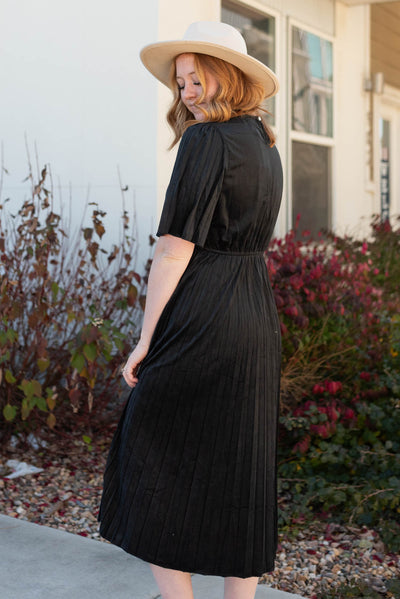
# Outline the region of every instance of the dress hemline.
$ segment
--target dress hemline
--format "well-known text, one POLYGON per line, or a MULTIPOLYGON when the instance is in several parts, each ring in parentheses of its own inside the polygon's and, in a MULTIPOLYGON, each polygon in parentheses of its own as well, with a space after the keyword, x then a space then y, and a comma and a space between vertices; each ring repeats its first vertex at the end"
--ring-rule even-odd
POLYGON ((130 555, 146 563, 177 571, 188 572, 191 574, 198 574, 204 576, 231 577, 242 578, 258 577, 259 578, 268 573, 273 573, 275 566, 274 562, 271 568, 262 569, 264 570, 259 573, 251 573, 239 574, 235 572, 228 571, 220 572, 211 571, 206 568, 205 569, 199 568, 189 569, 185 566, 183 568, 177 565, 172 565, 163 560, 155 559, 138 551, 133 552, 127 548, 126 544, 117 544, 100 533, 102 538, 106 540, 113 545, 121 549, 130 555))

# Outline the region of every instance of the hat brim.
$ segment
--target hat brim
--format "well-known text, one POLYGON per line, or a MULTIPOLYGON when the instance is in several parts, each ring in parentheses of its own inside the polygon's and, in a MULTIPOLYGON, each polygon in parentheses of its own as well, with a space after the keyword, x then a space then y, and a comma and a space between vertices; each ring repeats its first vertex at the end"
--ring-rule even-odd
POLYGON ((144 47, 141 51, 140 57, 144 65, 157 79, 170 88, 172 87, 171 78, 174 59, 179 55, 185 53, 197 53, 209 55, 224 60, 242 70, 250 79, 259 83, 264 87, 265 93, 265 98, 271 97, 277 93, 279 89, 279 82, 274 72, 265 65, 256 59, 250 56, 223 46, 207 42, 185 40, 175 41, 157 42, 144 47))

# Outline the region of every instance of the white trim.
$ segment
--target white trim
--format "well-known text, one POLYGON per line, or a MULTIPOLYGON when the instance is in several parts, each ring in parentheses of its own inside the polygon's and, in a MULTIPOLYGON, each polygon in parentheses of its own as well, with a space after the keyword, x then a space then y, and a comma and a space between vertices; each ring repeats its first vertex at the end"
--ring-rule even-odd
MULTIPOLYGON (((277 76, 281 83, 281 91, 277 94, 275 103, 276 109, 277 144, 281 158, 283 173, 283 181, 282 202, 276 226, 276 234, 282 238, 288 230, 287 210, 288 198, 288 167, 289 161, 288 157, 287 130, 288 77, 287 72, 287 43, 286 18, 280 13, 276 12, 275 20, 276 42, 276 60, 277 76)), ((271 10, 271 15, 275 12, 271 10)))
POLYGON ((389 104, 400 111, 400 89, 391 86, 385 83, 384 88, 384 93, 380 96, 382 101, 386 104, 389 104))
MULTIPOLYGON (((365 159, 365 191, 371 195, 371 202, 375 193, 375 187, 377 178, 376 166, 374 162, 372 166, 373 176, 371 179, 370 175, 371 171, 370 160, 374 161, 374 147, 376 144, 376 125, 374 117, 375 103, 375 98, 367 91, 363 91, 364 99, 364 116, 366 131, 366 135, 364 147, 365 159), (371 111, 370 106, 372 106, 372 114, 371 111), (370 158, 368 158, 370 152, 370 158)), ((365 75, 371 73, 371 38, 370 33, 364 36, 363 40, 364 54, 365 75)), ((365 24, 369 33, 371 28, 370 9, 369 5, 363 6, 365 24)))
POLYGON ((328 137, 316 134, 309 133, 300 131, 292 130, 291 133, 291 139, 295 141, 305 142, 310 143, 316 145, 330 146, 334 146, 335 142, 333 137, 328 137))
POLYGON ((320 30, 292 17, 288 17, 290 25, 290 27, 296 27, 303 30, 313 34, 324 39, 328 40, 334 44, 335 40, 335 36, 325 33, 321 33, 321 30, 320 30))
POLYGON ((396 0, 342 0, 340 1, 349 6, 355 6, 363 4, 371 4, 388 3, 398 1, 396 0))
MULTIPOLYGON (((234 5, 236 5, 245 10, 248 9, 253 10, 259 13, 276 18, 282 13, 261 3, 256 0, 227 0, 227 3, 234 5)), ((224 3, 224 0, 221 0, 221 8, 224 3)))
POLYGON ((390 145, 389 149, 390 163, 390 215, 392 216, 400 213, 400 171, 394 166, 400 163, 400 90, 389 85, 385 85, 383 94, 379 96, 375 94, 374 98, 375 102, 374 107, 374 122, 376 134, 374 148, 374 163, 376 175, 375 186, 375 194, 378 199, 375 212, 380 213, 381 208, 380 203, 380 160, 381 148, 379 132, 379 123, 381 118, 390 122, 390 145))
MULTIPOLYGON (((337 166, 337 151, 336 153, 338 134, 338 120, 339 116, 338 111, 337 84, 340 76, 338 64, 339 63, 338 54, 338 43, 336 43, 336 38, 332 38, 332 54, 333 66, 332 70, 333 78, 333 94, 332 111, 333 125, 331 143, 332 141, 331 158, 330 181, 331 204, 330 209, 331 210, 330 219, 331 229, 335 231, 339 225, 338 220, 338 187, 335 183, 338 171, 337 166)), ((336 32, 336 8, 334 13, 335 25, 335 34, 336 32)))

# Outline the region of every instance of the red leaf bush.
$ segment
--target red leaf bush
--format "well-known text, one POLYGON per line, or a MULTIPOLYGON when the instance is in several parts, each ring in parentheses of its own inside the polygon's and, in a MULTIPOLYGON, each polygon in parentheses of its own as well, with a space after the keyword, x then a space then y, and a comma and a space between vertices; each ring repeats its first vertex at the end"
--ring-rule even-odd
POLYGON ((266 258, 281 322, 283 351, 280 444, 280 463, 281 523, 289 525, 302 513, 315 518, 315 513, 379 527, 385 541, 396 550, 400 547, 397 512, 400 508, 400 312, 399 290, 400 272, 400 228, 375 218, 372 222, 370 239, 364 240, 326 236, 314 242, 306 235, 300 240, 296 230, 273 242, 266 258))

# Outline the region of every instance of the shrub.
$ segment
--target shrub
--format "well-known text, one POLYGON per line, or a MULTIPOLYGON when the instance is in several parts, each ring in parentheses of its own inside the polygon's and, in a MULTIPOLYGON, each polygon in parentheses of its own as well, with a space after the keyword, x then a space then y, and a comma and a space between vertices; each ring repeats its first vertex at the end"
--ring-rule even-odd
POLYGON ((283 353, 280 442, 280 463, 281 525, 289 525, 297 518, 328 517, 376 527, 381 530, 382 538, 394 550, 400 549, 400 422, 400 327, 398 285, 398 263, 393 257, 399 249, 400 229, 378 224, 375 218, 372 224, 372 237, 368 243, 330 236, 316 243, 306 238, 299 240, 295 231, 290 232, 284 240, 275 240, 267 259, 281 321, 283 353), (379 275, 383 265, 393 265, 393 273, 388 269, 383 280, 379 275))
POLYGON ((371 266, 366 259, 360 261, 357 250, 345 250, 334 239, 328 242, 322 241, 317 244, 310 240, 296 240, 296 230, 289 232, 283 240, 275 240, 269 252, 267 261, 281 322, 283 342, 283 378, 282 383, 283 399, 293 405, 322 378, 331 378, 340 373, 342 385, 353 385, 354 371, 367 369, 386 354, 388 346, 378 340, 382 337, 382 315, 384 308, 381 289, 371 281, 371 266), (302 390, 300 395, 290 391, 293 384, 302 390))
POLYGON ((382 222, 379 216, 375 215, 372 219, 371 226, 371 234, 368 240, 355 239, 350 237, 336 238, 336 244, 339 250, 350 252, 354 259, 364 261, 370 266, 370 277, 372 282, 382 290, 384 301, 393 305, 399 311, 400 301, 399 292, 400 270, 400 263, 399 259, 400 251, 400 216, 382 222))
POLYGON ((0 406, 4 419, 2 429, 10 431, 4 424, 9 423, 19 431, 41 427, 44 422, 53 429, 58 417, 73 412, 85 415, 88 421, 104 412, 104 408, 121 393, 119 369, 122 358, 131 349, 140 321, 140 309, 145 281, 135 270, 132 263, 135 243, 127 212, 122 210, 123 236, 120 244, 106 251, 100 244, 105 231, 105 212, 92 202, 91 226, 86 226, 73 238, 64 230, 61 216, 55 212, 53 194, 46 186, 48 172, 45 166, 38 182, 34 184, 32 172, 28 177, 32 185, 31 195, 16 215, 9 214, 3 204, 0 208, 0 312, 1 316, 0 339, 0 406))
POLYGON ((379 580, 379 589, 386 588, 389 593, 389 595, 384 591, 372 589, 373 584, 360 580, 354 579, 346 583, 342 583, 331 591, 325 589, 322 596, 319 593, 317 599, 380 599, 383 597, 398 597, 400 590, 400 581, 394 579, 383 582, 384 581, 379 580))

